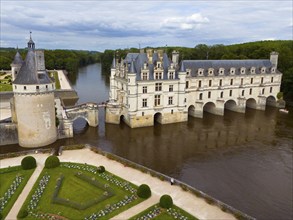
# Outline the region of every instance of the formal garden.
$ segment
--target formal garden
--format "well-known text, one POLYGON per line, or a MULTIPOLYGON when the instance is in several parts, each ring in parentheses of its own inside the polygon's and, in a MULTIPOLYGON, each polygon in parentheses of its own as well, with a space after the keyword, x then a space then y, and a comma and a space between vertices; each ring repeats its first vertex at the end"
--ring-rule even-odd
POLYGON ((34 171, 36 166, 36 162, 34 158, 29 156, 23 159, 20 166, 16 166, 5 168, 0 169, 0 219, 5 218, 5 217, 9 212, 13 205, 25 186, 30 177, 34 171))
POLYGON ((137 191, 139 188, 133 184, 114 175, 106 171, 103 166, 97 167, 86 164, 70 163, 66 162, 60 163, 56 156, 51 156, 46 160, 45 167, 43 170, 18 214, 18 218, 29 219, 60 219, 64 218, 71 219, 101 219, 108 219, 120 213, 141 202, 146 198, 139 197, 137 191))

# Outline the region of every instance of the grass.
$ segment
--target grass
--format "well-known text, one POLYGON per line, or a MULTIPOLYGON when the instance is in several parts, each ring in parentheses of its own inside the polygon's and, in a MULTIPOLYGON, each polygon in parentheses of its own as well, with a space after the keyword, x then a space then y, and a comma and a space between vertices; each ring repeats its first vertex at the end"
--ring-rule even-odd
POLYGON ((61 89, 60 83, 58 75, 58 72, 57 71, 53 71, 53 75, 55 82, 56 89, 61 89))
POLYGON ((27 182, 34 171, 34 169, 28 170, 23 170, 20 166, 16 166, 14 167, 4 168, 0 169, 0 198, 4 197, 5 192, 10 188, 10 186, 16 177, 18 175, 24 177, 24 178, 21 183, 17 188, 15 192, 11 198, 8 201, 1 213, 2 213, 2 218, 4 219, 5 217, 9 212, 18 197, 22 191, 27 182))
POLYGON ((3 82, 2 84, 3 80, 0 80, 0 92, 11 91, 12 91, 12 85, 8 84, 3 84, 3 82))
POLYGON ((150 219, 159 220, 172 220, 177 219, 194 220, 198 220, 197 218, 185 211, 175 205, 171 208, 173 213, 174 213, 174 210, 177 214, 175 219, 174 215, 169 214, 172 212, 168 212, 167 209, 162 208, 158 205, 160 204, 156 204, 150 207, 138 214, 129 219, 129 220, 144 219, 144 216, 146 216, 149 214, 156 213, 155 209, 156 210, 159 210, 157 215, 150 219), (181 217, 180 219, 179 214, 179 212, 181 217))
MULTIPOLYGON (((46 174, 50 176, 50 179, 41 197, 37 206, 33 211, 34 213, 38 213, 62 216, 68 219, 84 219, 92 214, 104 209, 108 206, 116 204, 127 196, 131 196, 132 193, 101 177, 101 174, 91 172, 81 169, 84 168, 90 168, 97 169, 94 166, 74 163, 61 163, 62 166, 51 169, 44 168, 33 188, 22 207, 22 209, 27 209, 27 208, 32 197, 38 186, 40 179, 46 174), (106 190, 101 187, 94 186, 91 182, 77 177, 78 174, 83 175, 94 181, 97 181, 99 185, 107 187, 114 195, 96 202, 106 190), (63 180, 59 191, 56 197, 63 199, 64 204, 53 202, 53 194, 56 188, 57 179, 63 176, 63 180), (83 209, 77 209, 70 206, 73 204, 80 204, 85 205, 85 203, 90 203, 92 205, 83 209), (64 167, 64 164, 77 165, 83 168, 80 169, 64 167)), ((112 211, 102 218, 100 219, 108 219, 118 214, 143 201, 143 199, 138 198, 126 205, 112 211)), ((136 186, 106 171, 103 175, 111 175, 113 179, 126 183, 136 189, 136 186)), ((37 219, 30 214, 26 219, 37 219)))

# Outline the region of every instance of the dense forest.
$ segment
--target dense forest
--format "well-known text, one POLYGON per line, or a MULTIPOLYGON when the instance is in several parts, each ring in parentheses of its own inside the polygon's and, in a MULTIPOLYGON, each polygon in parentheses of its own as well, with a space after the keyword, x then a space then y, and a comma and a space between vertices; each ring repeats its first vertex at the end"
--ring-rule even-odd
MULTIPOLYGON (((285 41, 262 41, 231 45, 213 45, 211 46, 203 44, 196 45, 194 48, 178 47, 163 47, 163 48, 170 58, 173 50, 176 50, 180 52, 180 59, 198 59, 202 60, 209 59, 269 59, 270 52, 275 51, 279 52, 279 57, 278 68, 283 74, 281 91, 284 93, 284 98, 287 100, 293 101, 293 40, 289 40, 285 41)), ((139 52, 139 49, 135 48, 130 48, 128 49, 106 50, 102 53, 91 51, 63 50, 45 50, 45 60, 47 69, 66 69, 69 73, 69 78, 74 79, 79 67, 98 62, 102 62, 102 68, 103 74, 107 75, 110 74, 110 69, 114 54, 116 54, 117 59, 124 58, 128 52, 139 52)), ((1 48, 0 57, 0 69, 10 69, 10 65, 16 52, 16 49, 8 48, 1 48)), ((24 49, 18 50, 24 59, 25 58, 26 50, 24 49)), ((157 50, 161 48, 153 48, 157 50)))
MULTIPOLYGON (((288 41, 262 41, 231 45, 214 45, 210 46, 203 44, 196 45, 194 48, 179 47, 175 47, 153 48, 156 49, 164 49, 170 58, 173 50, 176 50, 180 52, 180 59, 191 59, 204 60, 209 59, 213 60, 218 59, 269 59, 271 51, 276 51, 279 53, 278 68, 283 74, 281 91, 284 93, 284 98, 287 100, 293 101, 293 40, 288 41)), ((135 48, 129 48, 131 49, 117 50, 105 50, 103 54, 101 54, 101 60, 103 69, 103 73, 110 74, 110 68, 113 58, 115 52, 117 58, 124 58, 128 52, 139 52, 139 49, 135 48)))

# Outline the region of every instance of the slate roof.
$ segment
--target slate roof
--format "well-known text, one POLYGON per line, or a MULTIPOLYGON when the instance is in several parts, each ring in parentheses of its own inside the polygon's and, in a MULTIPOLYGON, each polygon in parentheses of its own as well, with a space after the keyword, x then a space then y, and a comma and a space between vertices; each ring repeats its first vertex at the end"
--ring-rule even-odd
MULTIPOLYGON (((147 63, 147 67, 149 70, 149 79, 152 80, 154 79, 154 69, 156 66, 159 59, 159 57, 158 53, 155 52, 154 54, 153 52, 152 63, 148 63, 148 58, 146 53, 128 53, 124 61, 125 64, 128 65, 128 72, 131 72, 131 63, 133 59, 134 63, 133 61, 134 67, 134 69, 137 75, 137 77, 136 75, 137 80, 141 80, 141 70, 144 66, 145 63, 147 63)), ((162 64, 163 70, 163 79, 167 79, 168 67, 170 66, 171 62, 168 57, 166 53, 164 53, 163 56, 162 64)), ((177 75, 176 78, 178 78, 177 75)))
POLYGON ((185 70, 187 69, 191 69, 191 75, 193 76, 197 76, 198 74, 198 69, 202 68, 203 70, 204 68, 204 76, 208 76, 208 69, 213 67, 214 71, 214 75, 216 75, 217 77, 220 68, 224 68, 224 74, 229 76, 230 72, 230 68, 235 68, 235 75, 241 75, 240 71, 242 67, 246 68, 246 70, 245 74, 250 74, 250 70, 252 67, 256 67, 255 72, 257 74, 261 73, 261 69, 262 67, 266 67, 266 73, 270 73, 270 68, 273 67, 272 63, 268 60, 183 60, 184 66, 185 70))
POLYGON ((18 65, 22 65, 24 61, 23 60, 19 52, 17 50, 16 56, 15 54, 14 59, 12 63, 13 64, 18 65))
POLYGON ((27 52, 26 58, 22 65, 16 78, 13 82, 13 84, 20 84, 24 85, 35 84, 43 84, 52 83, 51 79, 49 77, 46 73, 40 74, 38 74, 36 64, 35 58, 35 54, 33 50, 29 49, 28 54, 27 52))

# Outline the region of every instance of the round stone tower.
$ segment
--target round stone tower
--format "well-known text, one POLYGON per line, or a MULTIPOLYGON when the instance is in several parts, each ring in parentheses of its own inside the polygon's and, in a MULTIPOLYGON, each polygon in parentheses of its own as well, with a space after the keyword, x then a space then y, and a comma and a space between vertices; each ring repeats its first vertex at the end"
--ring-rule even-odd
POLYGON ((11 64, 12 80, 15 80, 17 75, 18 74, 21 67, 23 63, 22 57, 21 56, 19 52, 18 53, 18 49, 17 52, 12 63, 11 64))
POLYGON ((18 130, 19 145, 28 148, 41 147, 55 142, 57 138, 57 131, 55 117, 55 106, 54 95, 55 85, 48 75, 46 71, 38 71, 39 67, 38 61, 36 58, 35 45, 30 37, 28 44, 28 52, 24 61, 13 83, 14 101, 14 108, 18 130))

